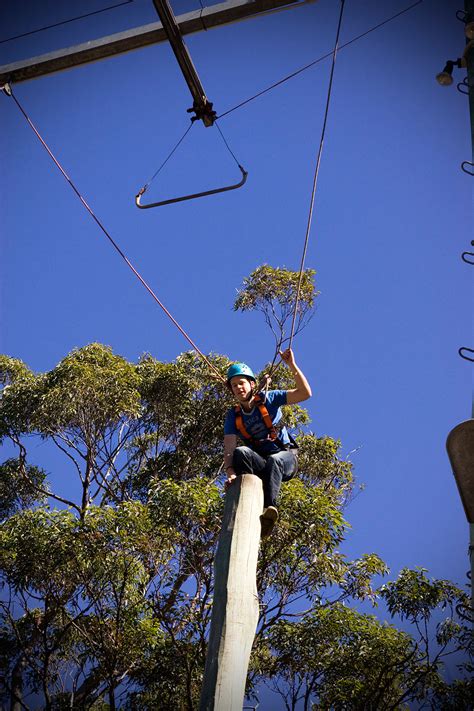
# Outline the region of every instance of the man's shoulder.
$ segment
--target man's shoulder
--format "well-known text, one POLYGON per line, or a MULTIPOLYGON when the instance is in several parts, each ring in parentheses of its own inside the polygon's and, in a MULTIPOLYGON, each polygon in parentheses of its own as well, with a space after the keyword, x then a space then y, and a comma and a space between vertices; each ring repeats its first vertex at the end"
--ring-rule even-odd
POLYGON ((268 404, 278 404, 278 406, 286 404, 286 400, 287 390, 276 389, 274 390, 269 390, 266 394, 262 393, 262 400, 268 404))

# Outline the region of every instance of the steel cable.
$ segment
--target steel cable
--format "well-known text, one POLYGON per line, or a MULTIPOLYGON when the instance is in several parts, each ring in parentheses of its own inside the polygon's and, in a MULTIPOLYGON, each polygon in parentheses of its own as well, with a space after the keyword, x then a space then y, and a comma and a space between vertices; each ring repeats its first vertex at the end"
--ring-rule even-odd
POLYGON ((194 124, 195 123, 190 123, 190 124, 184 133, 173 148, 168 155, 164 160, 159 167, 148 181, 141 189, 138 194, 143 194, 148 188, 151 183, 157 176, 184 140, 190 131, 194 124))
MULTIPOLYGON (((286 82, 329 57, 332 56, 333 52, 329 52, 308 64, 296 70, 292 73, 286 76, 264 89, 221 114, 216 118, 220 119, 226 116, 282 84, 286 82)), ((339 51, 388 23, 414 8, 423 2, 423 0, 418 0, 416 2, 378 24, 361 34, 353 38, 339 47, 339 51)))
POLYGON ((12 97, 19 109, 41 143, 61 173, 91 216, 112 245, 141 283, 164 312, 192 347, 218 378, 224 383, 226 382, 222 375, 197 346, 190 337, 156 295, 153 290, 137 270, 94 213, 56 158, 13 93, 10 87, 6 93, 12 97))
POLYGON ((135 0, 123 0, 122 2, 91 12, 49 25, 11 37, 3 39, 0 39, 0 44, 18 39, 60 26, 98 14, 133 2, 135 0))
POLYGON ((335 43, 332 55, 333 56, 327 95, 325 111, 319 147, 317 157, 312 189, 308 219, 304 244, 300 267, 296 296, 289 341, 289 348, 291 348, 294 334, 294 329, 300 294, 301 284, 311 227, 320 164, 328 116, 331 97, 335 65, 338 48, 339 39, 345 2, 345 0, 341 0, 341 5, 335 43))

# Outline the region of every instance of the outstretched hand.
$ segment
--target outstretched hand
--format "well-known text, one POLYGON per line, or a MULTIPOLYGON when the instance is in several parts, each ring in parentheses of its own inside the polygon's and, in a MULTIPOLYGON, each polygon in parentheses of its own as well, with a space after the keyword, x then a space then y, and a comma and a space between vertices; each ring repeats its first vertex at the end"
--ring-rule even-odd
POLYGON ((294 354, 291 348, 288 348, 284 351, 279 351, 281 358, 285 363, 287 365, 290 367, 295 367, 296 365, 295 361, 294 354))

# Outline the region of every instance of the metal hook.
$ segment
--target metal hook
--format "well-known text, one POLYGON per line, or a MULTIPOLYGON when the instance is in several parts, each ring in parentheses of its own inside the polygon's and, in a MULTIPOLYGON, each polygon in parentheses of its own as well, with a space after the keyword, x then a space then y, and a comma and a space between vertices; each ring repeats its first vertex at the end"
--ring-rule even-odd
POLYGON ((455 608, 456 612, 460 618, 469 622, 474 622, 474 608, 466 604, 462 603, 458 603, 455 608))
POLYGON ((462 253, 461 257, 464 262, 471 265, 474 265, 474 261, 470 261, 470 259, 468 259, 468 255, 469 256, 474 258, 474 252, 470 252, 466 251, 462 253))
POLYGON ((461 165, 461 169, 467 174, 474 177, 474 173, 472 169, 474 168, 474 163, 471 161, 465 160, 467 161, 463 161, 461 165), (469 166, 472 168, 470 169, 469 169, 465 166, 469 166))
POLYGON ((458 83, 457 86, 457 90, 461 93, 465 95, 469 95, 469 85, 466 76, 463 81, 458 83))
POLYGON ((472 362, 474 362, 474 358, 464 354, 463 351, 467 351, 473 354, 474 354, 474 349, 472 349, 465 347, 461 347, 458 351, 459 355, 463 358, 472 362))
POLYGON ((242 179, 238 183, 227 186, 197 193, 182 196, 148 204, 141 204, 140 201, 142 195, 146 192, 146 188, 142 188, 136 196, 135 199, 136 206, 141 209, 145 209, 162 206, 170 204, 199 198, 232 190, 237 189, 244 185, 247 179, 248 173, 240 164, 238 166, 242 174, 242 179))

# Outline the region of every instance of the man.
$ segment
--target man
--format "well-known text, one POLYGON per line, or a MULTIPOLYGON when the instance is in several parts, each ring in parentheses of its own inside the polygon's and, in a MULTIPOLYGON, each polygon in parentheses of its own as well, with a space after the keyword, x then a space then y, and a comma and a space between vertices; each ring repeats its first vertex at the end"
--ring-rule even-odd
POLYGON ((264 510, 261 517, 262 537, 269 535, 278 518, 278 511, 276 505, 282 481, 290 480, 297 470, 296 446, 289 436, 285 427, 277 427, 282 417, 281 406, 299 403, 311 397, 311 389, 303 373, 296 364, 292 350, 288 349, 280 353, 282 359, 293 373, 296 387, 290 390, 271 390, 266 393, 256 393, 256 379, 251 369, 245 363, 237 363, 230 366, 227 373, 227 384, 239 404, 227 412, 224 428, 224 465, 227 477, 225 488, 227 489, 238 476, 245 473, 255 474, 262 479, 264 492, 264 510), (246 446, 237 446, 238 435, 244 441, 246 446))

